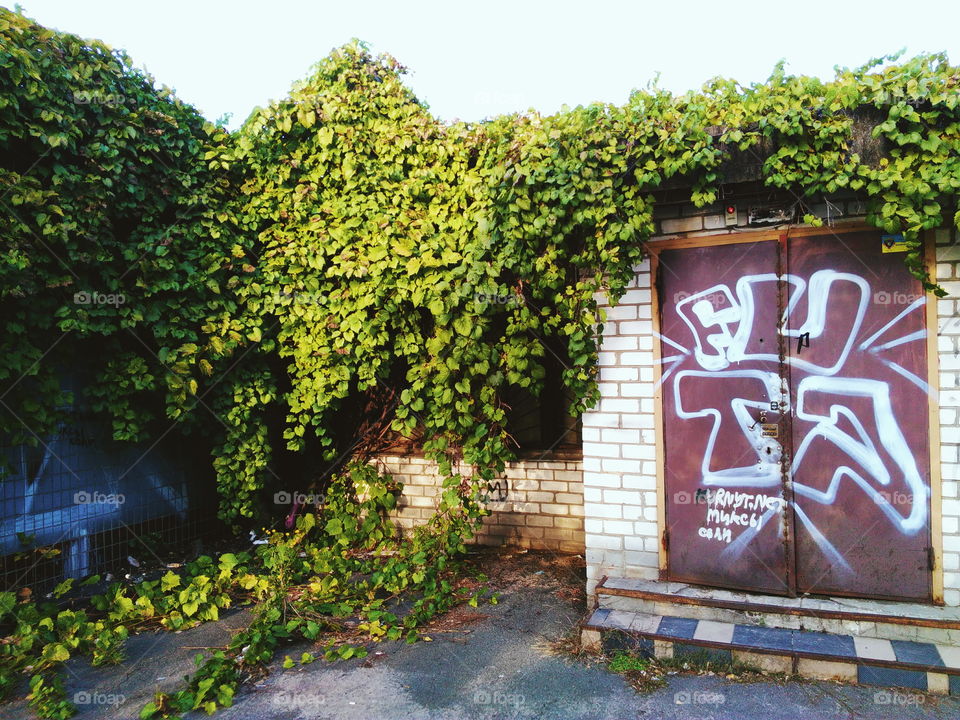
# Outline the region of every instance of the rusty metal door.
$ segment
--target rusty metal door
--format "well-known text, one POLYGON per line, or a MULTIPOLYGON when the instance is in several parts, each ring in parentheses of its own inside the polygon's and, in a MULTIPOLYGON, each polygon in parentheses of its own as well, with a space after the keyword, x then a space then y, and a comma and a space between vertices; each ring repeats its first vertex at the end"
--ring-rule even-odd
POLYGON ((791 467, 796 525, 797 587, 799 592, 929 600, 931 591, 929 494, 928 405, 925 299, 920 283, 906 269, 899 254, 883 252, 878 231, 831 237, 791 238, 788 250, 789 277, 807 284, 789 314, 786 333, 791 342, 790 393, 793 400, 794 454, 791 467))
POLYGON ((778 269, 784 253, 776 240, 662 251, 658 263, 662 370, 661 374, 669 578, 696 583, 787 594, 793 593, 792 552, 785 480, 789 451, 783 444, 789 438, 784 407, 788 385, 778 329, 784 299, 778 269), (757 355, 758 359, 743 361, 743 355, 757 355))
POLYGON ((910 599, 930 598, 929 474, 924 299, 919 283, 906 270, 899 255, 884 253, 879 232, 807 237, 662 251, 658 263, 662 371, 661 380, 669 578, 689 582, 786 594, 801 592, 910 599))

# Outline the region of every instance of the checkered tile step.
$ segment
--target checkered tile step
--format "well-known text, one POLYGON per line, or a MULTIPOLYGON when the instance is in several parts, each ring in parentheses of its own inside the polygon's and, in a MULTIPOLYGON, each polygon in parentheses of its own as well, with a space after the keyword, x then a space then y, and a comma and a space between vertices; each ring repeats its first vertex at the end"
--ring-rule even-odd
POLYGON ((748 612, 805 616, 846 621, 858 621, 920 626, 956 630, 960 630, 960 607, 947 607, 905 602, 847 598, 829 598, 805 596, 789 597, 703 587, 679 582, 630 578, 604 577, 595 589, 603 607, 603 596, 621 596, 673 604, 694 605, 748 612))
POLYGON ((615 630, 653 639, 717 648, 875 666, 956 675, 960 675, 960 647, 928 643, 882 639, 740 624, 629 612, 620 610, 597 609, 584 624, 583 628, 601 631, 615 630))

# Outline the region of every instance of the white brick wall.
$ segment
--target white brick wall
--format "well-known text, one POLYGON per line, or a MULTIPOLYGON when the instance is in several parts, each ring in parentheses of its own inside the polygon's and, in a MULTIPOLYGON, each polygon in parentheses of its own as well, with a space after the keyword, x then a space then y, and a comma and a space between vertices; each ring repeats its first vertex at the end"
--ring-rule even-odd
POLYGON ((941 476, 944 589, 944 600, 947 605, 960 605, 960 509, 957 481, 960 477, 960 426, 958 419, 960 403, 960 302, 960 239, 948 230, 939 230, 935 232, 937 282, 951 294, 937 301, 938 327, 937 343, 940 368, 939 388, 941 460, 941 476))
POLYGON ((653 372, 651 289, 649 261, 635 268, 635 278, 616 308, 611 308, 605 297, 597 298, 607 313, 599 370, 601 398, 598 407, 583 416, 583 479, 588 581, 588 592, 592 593, 597 582, 604 575, 647 578, 656 578, 658 573, 658 546, 654 420, 652 376, 653 372))
MULTIPOLYGON (((596 409, 583 415, 583 480, 588 594, 604 575, 657 579, 658 575, 659 529, 657 524, 656 441, 654 429, 651 282, 649 262, 637 266, 635 280, 619 305, 611 309, 604 298, 598 298, 607 311, 600 365, 601 399, 596 409)), ((944 600, 947 605, 960 606, 960 242, 955 231, 936 231, 937 280, 951 295, 937 301, 938 319, 940 434, 944 600)), ((661 221, 662 232, 681 232, 679 224, 661 221)))
MULTIPOLYGON (((582 466, 579 460, 523 460, 506 466, 505 483, 500 482, 507 499, 490 503, 491 515, 486 518, 476 541, 482 544, 495 545, 505 544, 563 552, 580 553, 584 552, 584 536, 582 466)), ((394 520, 401 528, 410 529, 432 516, 436 509, 441 488, 436 465, 420 456, 384 455, 375 460, 380 469, 391 474, 404 485, 394 520)))

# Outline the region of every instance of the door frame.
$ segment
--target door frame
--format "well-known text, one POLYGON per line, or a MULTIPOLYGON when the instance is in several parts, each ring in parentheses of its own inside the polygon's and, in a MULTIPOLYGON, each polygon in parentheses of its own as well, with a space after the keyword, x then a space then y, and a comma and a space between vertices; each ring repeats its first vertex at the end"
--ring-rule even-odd
MULTIPOLYGON (((803 237, 861 232, 883 233, 881 229, 863 222, 850 222, 831 227, 819 227, 786 225, 768 229, 704 233, 670 237, 644 243, 649 256, 651 295, 651 317, 653 334, 653 391, 658 535, 659 539, 658 558, 660 580, 669 580, 669 546, 666 517, 665 461, 661 374, 660 319, 659 252, 666 250, 767 241, 777 242, 782 236, 803 237)), ((942 485, 940 448, 939 393, 938 321, 937 298, 929 294, 925 307, 927 382, 934 391, 928 393, 928 435, 930 502, 930 542, 932 549, 932 566, 929 573, 931 603, 943 606, 944 583, 942 523, 942 485)), ((936 249, 932 233, 926 232, 922 237, 925 267, 931 278, 936 278, 936 249)))

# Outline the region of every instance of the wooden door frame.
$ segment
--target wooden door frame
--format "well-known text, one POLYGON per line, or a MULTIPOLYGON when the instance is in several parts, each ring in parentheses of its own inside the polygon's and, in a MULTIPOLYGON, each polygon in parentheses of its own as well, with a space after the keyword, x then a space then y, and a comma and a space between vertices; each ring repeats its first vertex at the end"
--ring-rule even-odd
MULTIPOLYGON (((783 226, 769 229, 706 233, 646 242, 645 247, 649 255, 651 296, 651 319, 653 335, 653 386, 658 537, 659 535, 658 559, 659 575, 662 580, 668 580, 669 542, 666 520, 666 505, 664 433, 661 374, 660 309, 659 255, 662 250, 669 250, 778 240, 785 231, 792 238, 867 232, 883 233, 877 227, 861 222, 850 222, 831 227, 783 226)), ((929 503, 929 539, 933 557, 932 567, 929 572, 931 603, 938 605, 944 604, 944 585, 942 519, 941 457, 940 453, 938 326, 937 298, 928 292, 925 312, 928 393, 928 437, 930 498, 929 503)), ((936 250, 933 233, 925 233, 923 238, 925 266, 931 278, 936 278, 936 250)))

